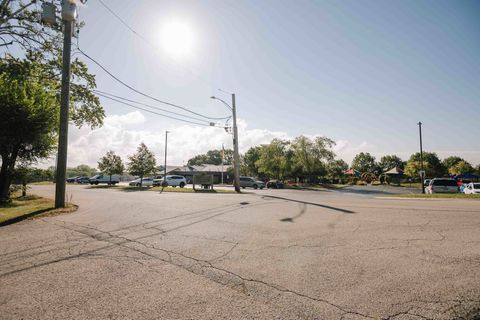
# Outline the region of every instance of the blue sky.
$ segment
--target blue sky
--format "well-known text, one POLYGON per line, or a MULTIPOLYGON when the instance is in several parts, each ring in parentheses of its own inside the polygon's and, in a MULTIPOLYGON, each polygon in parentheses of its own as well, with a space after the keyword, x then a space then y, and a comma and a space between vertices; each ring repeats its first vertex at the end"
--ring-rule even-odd
MULTIPOLYGON (((289 138, 301 135, 325 135, 339 142, 336 152, 348 162, 357 152, 368 151, 379 157, 384 154, 397 154, 406 160, 410 154, 418 150, 418 121, 423 121, 424 149, 437 152, 441 157, 457 154, 476 164, 480 163, 480 1, 166 1, 154 0, 148 1, 102 0, 145 39, 135 35, 113 16, 96 0, 90 0, 78 13, 86 25, 81 31, 78 41, 81 48, 120 78, 137 88, 158 98, 189 107, 198 112, 213 116, 225 116, 229 111, 209 97, 213 94, 228 100, 229 96, 219 92, 218 87, 237 94, 238 115, 241 120, 241 150, 275 137, 289 138), (192 31, 194 44, 188 57, 174 56, 165 51, 160 40, 161 29, 172 19, 184 23, 192 31)), ((96 154, 88 158, 83 155, 91 145, 100 153, 110 148, 122 154, 132 153, 140 140, 146 141, 160 156, 163 151, 163 131, 171 130, 172 148, 177 151, 169 161, 180 163, 197 153, 231 143, 231 137, 222 130, 213 128, 198 128, 145 113, 140 114, 129 107, 102 100, 114 130, 107 127, 94 132, 84 129, 71 131, 71 166, 80 162, 95 163, 96 154)), ((91 71, 97 74, 98 89, 145 102, 152 103, 117 84, 95 65, 87 61, 91 71)))

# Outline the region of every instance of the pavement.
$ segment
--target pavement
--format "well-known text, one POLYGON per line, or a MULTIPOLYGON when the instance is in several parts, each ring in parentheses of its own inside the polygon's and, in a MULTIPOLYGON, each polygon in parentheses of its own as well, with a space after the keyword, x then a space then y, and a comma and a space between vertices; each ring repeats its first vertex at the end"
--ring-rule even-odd
MULTIPOLYGON (((165 193, 119 189, 89 189, 85 186, 68 185, 68 199, 81 207, 73 214, 29 220, 0 228, 0 319, 478 319, 480 310, 480 202, 474 200, 438 199, 432 200, 379 198, 383 193, 318 190, 258 190, 245 194, 211 194, 165 193)), ((34 186, 32 192, 53 198, 53 186, 34 186)))

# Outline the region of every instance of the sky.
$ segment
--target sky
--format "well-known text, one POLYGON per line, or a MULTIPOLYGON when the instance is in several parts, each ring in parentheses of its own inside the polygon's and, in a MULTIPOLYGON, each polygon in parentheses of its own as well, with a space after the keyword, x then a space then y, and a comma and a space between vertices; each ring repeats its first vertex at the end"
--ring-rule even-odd
MULTIPOLYGON (((103 0, 128 26, 117 19, 97 0, 89 0, 79 11, 79 17, 85 24, 74 43, 123 81, 143 92, 162 100, 185 106, 198 113, 212 117, 226 117, 231 112, 218 101, 210 99, 213 94, 230 103, 230 95, 217 89, 236 93, 240 151, 245 152, 251 146, 267 143, 274 138, 291 139, 299 135, 326 136, 336 141, 335 153, 349 163, 358 152, 370 152, 378 158, 386 154, 396 154, 405 160, 419 150, 418 121, 422 122, 424 150, 435 152, 442 158, 457 154, 475 165, 480 164, 480 1, 457 0, 327 1, 221 1, 103 0)), ((165 131, 168 130, 168 164, 181 165, 195 155, 213 149, 232 148, 232 136, 220 128, 198 126, 158 116, 101 98, 107 115, 103 128, 94 130, 70 127, 68 165, 88 164, 95 166, 98 159, 110 149, 124 157, 133 153, 142 140, 156 154, 158 163, 163 163, 165 131)), ((159 104, 126 88, 78 53, 73 53, 86 62, 90 71, 96 75, 98 90, 176 111, 180 110, 159 104)))

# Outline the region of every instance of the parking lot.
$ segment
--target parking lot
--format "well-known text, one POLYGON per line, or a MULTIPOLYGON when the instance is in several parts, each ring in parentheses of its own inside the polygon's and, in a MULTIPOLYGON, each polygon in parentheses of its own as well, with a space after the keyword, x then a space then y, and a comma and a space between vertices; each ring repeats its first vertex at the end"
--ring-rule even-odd
MULTIPOLYGON (((342 191, 276 190, 258 190, 243 194, 164 193, 126 189, 90 189, 86 186, 68 185, 67 194, 81 208, 73 214, 30 220, 0 228, 0 314, 2 319, 309 319, 473 319, 480 307, 480 202, 474 200, 381 198, 390 192, 373 189, 347 189, 342 191)), ((32 191, 42 196, 53 197, 53 186, 35 186, 32 191)))

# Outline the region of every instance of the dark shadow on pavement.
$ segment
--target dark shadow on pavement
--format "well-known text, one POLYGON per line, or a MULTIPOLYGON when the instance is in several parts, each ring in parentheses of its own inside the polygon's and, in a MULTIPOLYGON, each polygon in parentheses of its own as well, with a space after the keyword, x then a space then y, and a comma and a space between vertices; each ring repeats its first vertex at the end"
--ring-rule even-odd
POLYGON ((310 205, 321 207, 332 210, 337 211, 344 213, 350 214, 354 214, 356 212, 345 209, 334 207, 317 203, 307 202, 294 199, 291 199, 283 197, 268 195, 264 195, 266 196, 262 196, 262 198, 272 198, 289 201, 310 205))
POLYGON ((299 218, 300 217, 306 212, 307 208, 307 204, 303 203, 300 203, 301 207, 299 213, 296 215, 292 217, 288 217, 286 218, 280 219, 280 221, 285 222, 291 222, 293 223, 295 219, 299 218))
POLYGON ((413 188, 399 187, 392 187, 370 186, 352 186, 346 187, 336 191, 343 193, 350 193, 368 195, 385 195, 404 194, 409 192, 414 193, 419 193, 421 191, 413 188))

